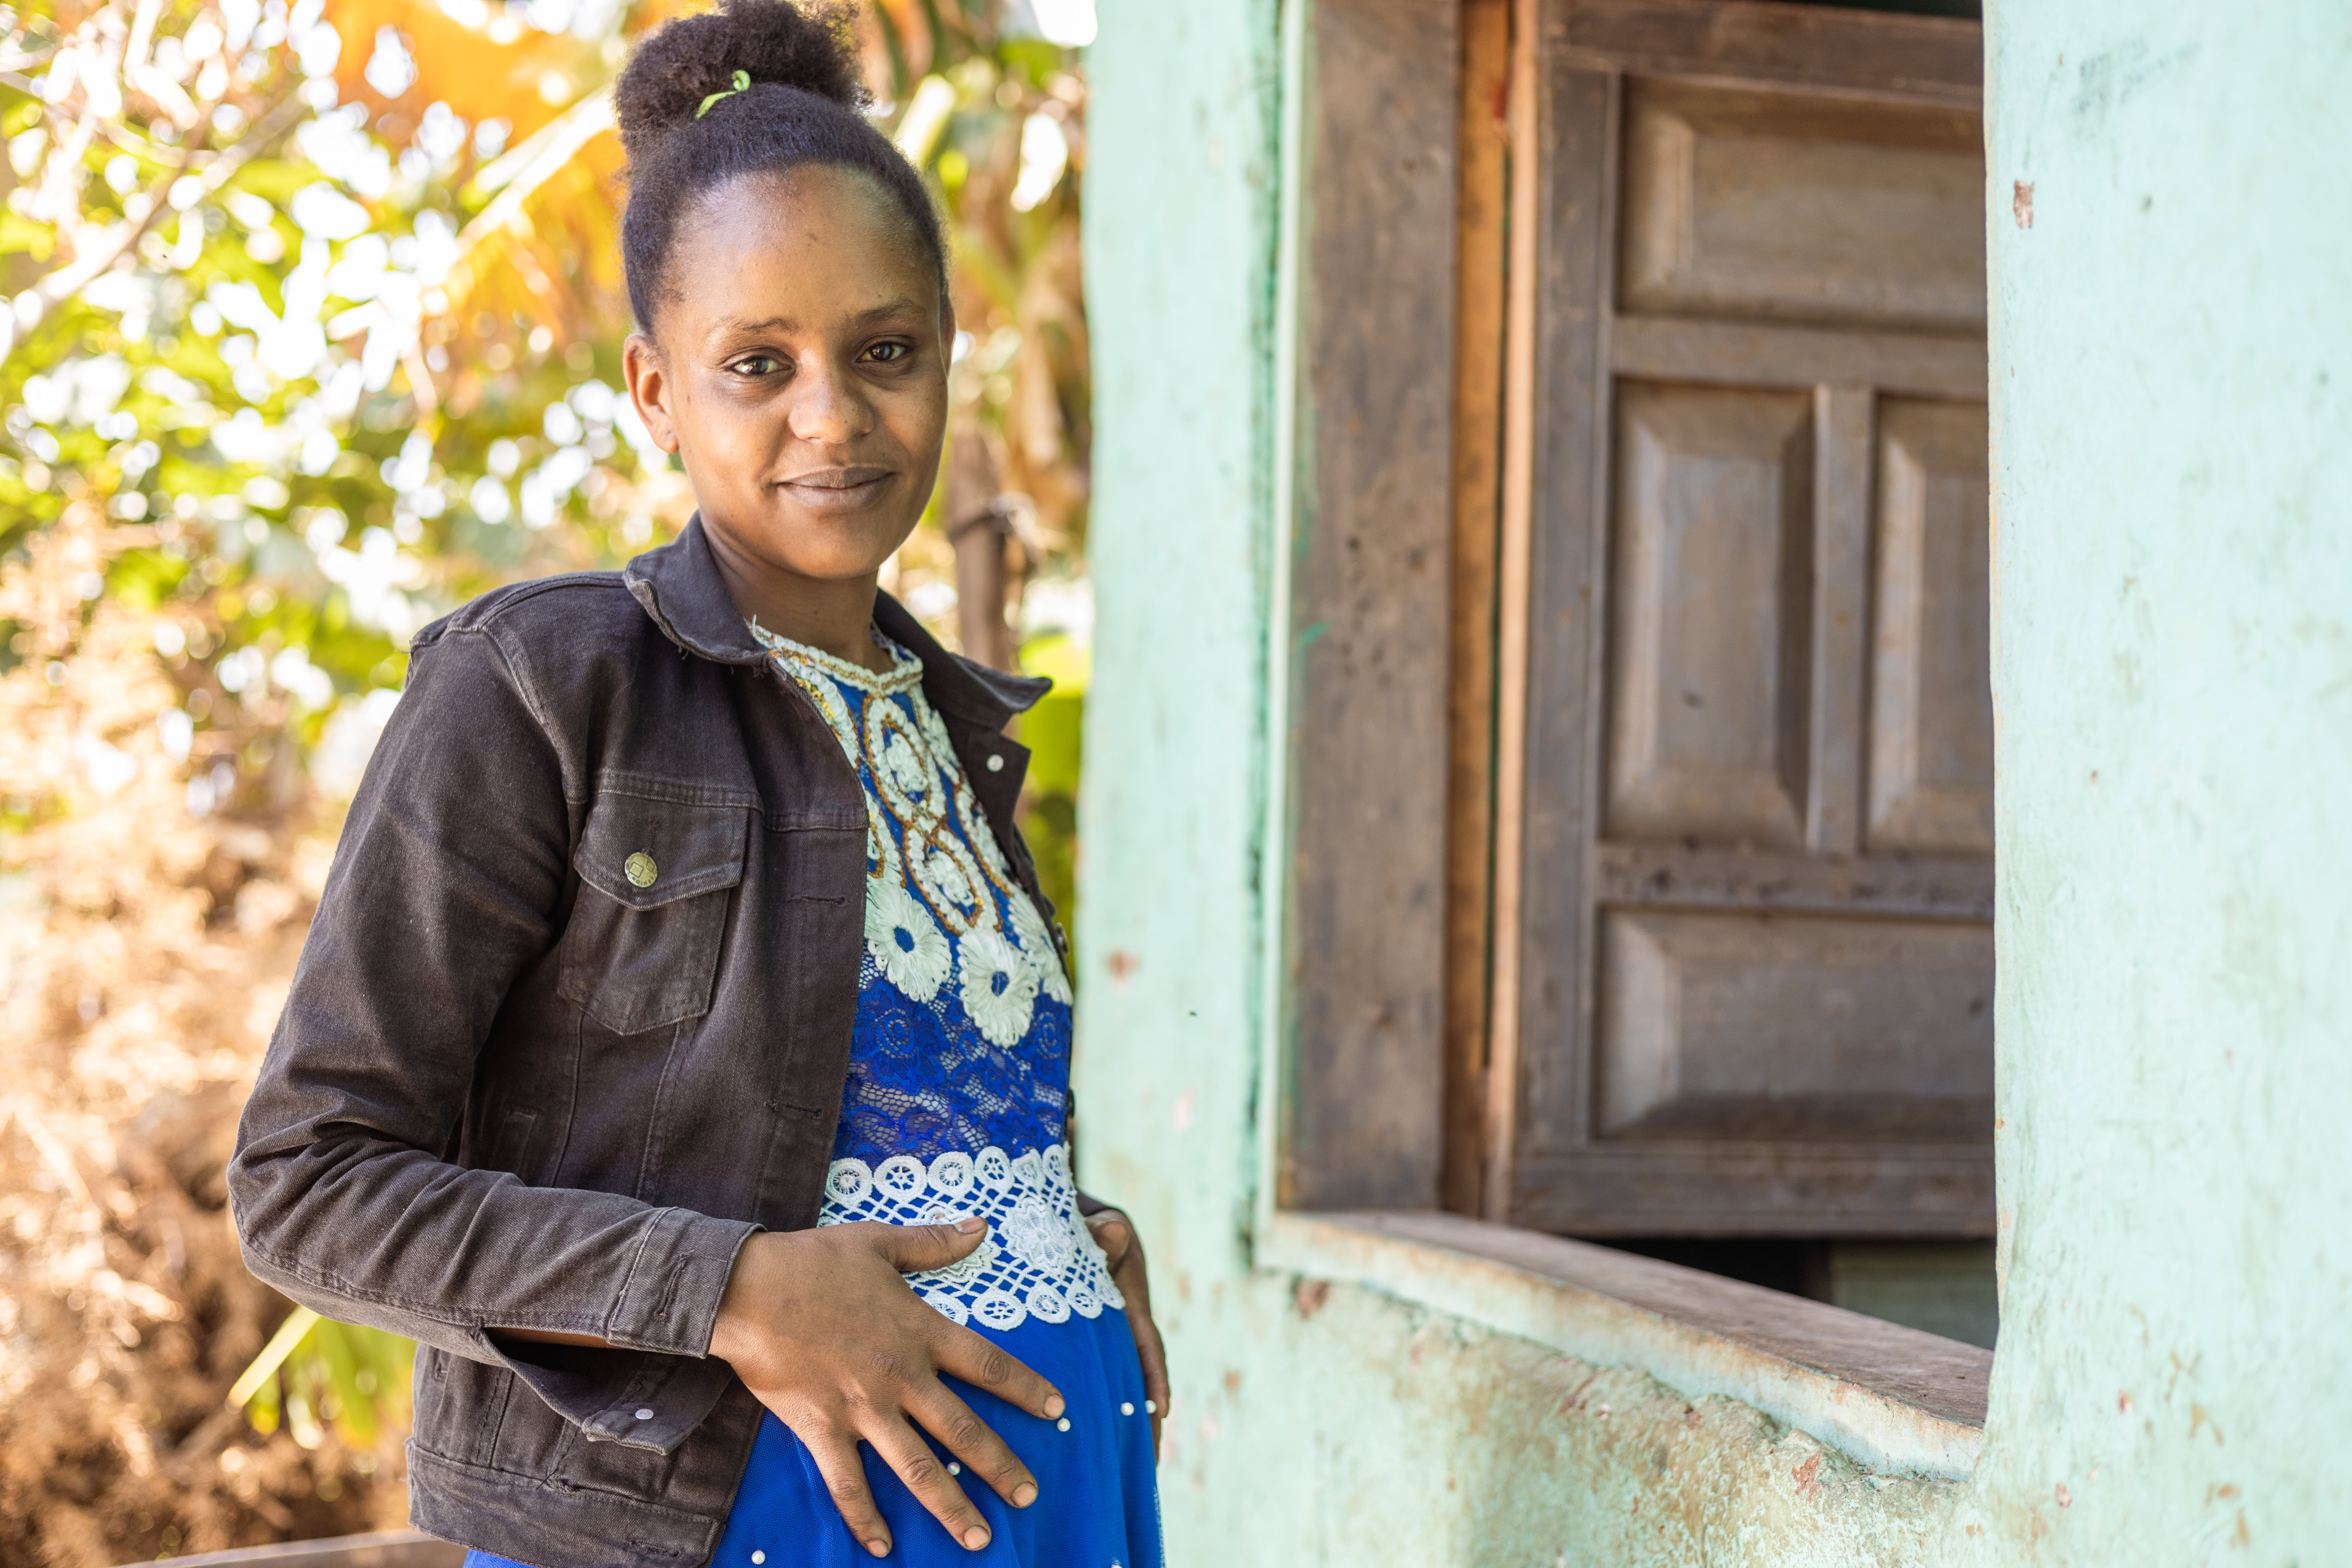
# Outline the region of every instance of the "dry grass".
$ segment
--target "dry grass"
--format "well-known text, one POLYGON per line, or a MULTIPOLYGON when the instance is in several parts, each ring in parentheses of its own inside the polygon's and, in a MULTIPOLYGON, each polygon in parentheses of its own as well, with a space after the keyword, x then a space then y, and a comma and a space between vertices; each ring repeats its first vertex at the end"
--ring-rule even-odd
POLYGON ((97 1568, 163 1554, 392 1526, 406 1512, 394 1436, 361 1452, 312 1427, 262 1436, 222 1400, 289 1307, 240 1265, 222 1181, 236 1114, 273 1025, 331 846, 332 818, 304 789, 277 699, 244 702, 213 688, 215 725, 186 759, 171 754, 157 713, 184 704, 203 667, 158 658, 155 616, 79 591, 138 531, 107 527, 84 502, 0 572, 0 616, 29 634, 21 662, 0 679, 0 791, 8 827, 0 845, 0 1568, 97 1568), (245 782, 228 809, 200 816, 189 811, 188 777, 234 759, 245 782))

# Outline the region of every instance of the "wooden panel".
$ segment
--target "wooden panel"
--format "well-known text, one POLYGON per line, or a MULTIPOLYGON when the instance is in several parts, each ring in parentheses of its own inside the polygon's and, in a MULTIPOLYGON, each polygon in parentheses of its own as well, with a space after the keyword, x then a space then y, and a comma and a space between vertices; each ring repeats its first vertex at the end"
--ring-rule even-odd
POLYGON ((1675 845, 1615 843, 1600 845, 1595 853, 1592 894, 1602 902, 1697 906, 1756 910, 1846 911, 1990 921, 1992 917, 1993 868, 1989 858, 1947 857, 1836 857, 1675 845))
POLYGON ((1611 658, 1612 668, 1608 829, 1612 837, 1684 838, 1794 846, 1804 842, 1811 607, 1813 400, 1803 395, 1630 384, 1620 391, 1611 658))
POLYGON ((1603 970, 1598 1059, 1601 1131, 1619 1136, 1883 1142, 1976 1142, 1990 1138, 1992 938, 1989 925, 1770 915, 1612 911, 1602 921, 1603 970))
POLYGON ((1454 489, 1449 659, 1445 1140, 1441 1202, 1465 1215, 1482 1212, 1487 1084, 1497 585, 1502 466, 1511 0, 1465 0, 1463 7, 1454 471, 1454 489))
POLYGON ((1277 1189, 1286 1205, 1428 1205, 1436 1202, 1443 1143, 1448 680, 1444 627, 1450 613, 1453 377, 1417 372, 1454 363, 1458 0, 1367 0, 1314 9, 1304 158, 1310 205, 1300 325, 1302 479, 1293 580, 1294 842, 1289 927, 1297 1058, 1277 1189))
POLYGON ((1815 488, 1810 757, 1806 842, 1814 850, 1848 855, 1859 846, 1864 670, 1869 558, 1874 395, 1867 386, 1821 386, 1815 393, 1815 488))
POLYGON ((1880 414, 1874 637, 1871 667, 1870 812, 1866 840, 1872 849, 1990 854, 1993 847, 1993 727, 1989 683, 1990 574, 1988 428, 1984 405, 1889 399, 1880 414))
POLYGON ((1622 302, 1626 309, 1664 313, 1773 318, 1978 331, 1986 319, 1981 133, 1974 116, 1948 110, 1917 110, 1636 81, 1628 90, 1622 302))
POLYGON ((1574 0, 1559 5, 1553 36, 1570 61, 1585 68, 1760 81, 1948 102, 1973 109, 1981 96, 1983 51, 1981 27, 1956 19, 1830 10, 1806 5, 1691 0, 1574 0))
POLYGON ((1519 616, 1525 631, 1523 682, 1515 694, 1506 668, 1504 730, 1521 722, 1525 738, 1515 781, 1506 749, 1498 800, 1523 790, 1517 823, 1498 805, 1496 1096, 1489 1129, 1495 1163, 1487 1188, 1487 1218, 1514 1219, 1519 1152, 1548 1150, 1574 1134, 1583 1079, 1592 943, 1585 877, 1598 804, 1596 782, 1605 579, 1608 402, 1603 311, 1614 249, 1605 240, 1614 197, 1616 92, 1611 78, 1544 60, 1540 146, 1539 223, 1528 236, 1535 263, 1513 273, 1532 290, 1528 396, 1510 416, 1528 433, 1528 569, 1519 616))
POLYGON ((1984 1237, 1993 1235, 1993 1152, 1990 1144, 1923 1143, 1906 1146, 1610 1139, 1567 1152, 1530 1151, 1514 1171, 1513 1218, 1528 1226, 1583 1236, 1984 1237))
POLYGON ((1806 386, 1826 384, 1871 385, 1882 391, 1981 401, 1987 393, 1987 357, 1982 341, 1937 334, 1865 331, 1664 317, 1621 316, 1612 324, 1610 362, 1619 374, 1641 379, 1757 386, 1806 386))

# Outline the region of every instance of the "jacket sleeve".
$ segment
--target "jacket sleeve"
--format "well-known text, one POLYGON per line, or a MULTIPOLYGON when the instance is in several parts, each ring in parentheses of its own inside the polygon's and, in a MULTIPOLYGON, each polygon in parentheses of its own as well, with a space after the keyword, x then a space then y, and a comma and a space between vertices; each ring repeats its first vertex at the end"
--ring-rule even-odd
POLYGON ((604 1398, 519 1342, 493 1341, 493 1328, 531 1328, 589 1334, 632 1350, 704 1357, 735 1254, 754 1226, 601 1192, 529 1187, 509 1173, 463 1168, 448 1160, 480 1049, 510 988, 557 941, 570 837, 563 763, 513 660, 490 630, 458 628, 419 642, 407 686, 357 795, 278 1027, 242 1121, 227 1184, 246 1260, 259 1278, 328 1317, 392 1330, 457 1355, 514 1369, 566 1415, 587 1423, 604 1398))

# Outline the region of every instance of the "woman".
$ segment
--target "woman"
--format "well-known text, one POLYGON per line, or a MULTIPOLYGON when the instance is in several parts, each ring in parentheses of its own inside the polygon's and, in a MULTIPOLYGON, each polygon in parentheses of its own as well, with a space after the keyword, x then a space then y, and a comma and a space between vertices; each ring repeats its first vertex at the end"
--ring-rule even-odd
POLYGON ((1071 1184, 1066 1134, 1070 996, 1063 953, 1012 816, 1025 754, 1000 731, 1044 689, 949 657, 877 587, 878 569, 916 524, 938 472, 954 325, 939 220, 913 169, 862 116, 843 16, 741 0, 655 34, 625 72, 615 99, 632 173, 623 245, 638 329, 626 352, 635 405, 695 486, 698 520, 623 572, 549 578, 489 594, 416 637, 406 691, 359 794, 239 1141, 230 1188, 251 1268, 299 1301, 419 1340, 411 1481, 414 1518, 488 1564, 821 1563, 871 1558, 1157 1568, 1160 1547, 1152 1468, 1166 1382, 1132 1232, 1071 1184))

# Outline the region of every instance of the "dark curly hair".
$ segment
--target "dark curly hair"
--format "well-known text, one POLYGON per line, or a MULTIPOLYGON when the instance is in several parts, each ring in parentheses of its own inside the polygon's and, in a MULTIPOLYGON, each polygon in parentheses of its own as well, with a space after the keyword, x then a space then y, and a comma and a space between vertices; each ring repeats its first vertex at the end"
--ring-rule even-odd
POLYGON ((655 304, 664 298, 679 224, 702 194, 743 176, 813 164, 858 170, 874 179, 902 210, 917 242, 937 267, 943 304, 947 297, 948 251, 937 210, 914 167, 861 111, 867 104, 851 46, 854 8, 841 0, 722 0, 719 9, 667 23, 639 46, 614 89, 618 126, 627 158, 629 192, 622 229, 622 247, 631 304, 640 330, 651 331, 655 304), (749 79, 749 88, 731 91, 738 71, 749 79))

